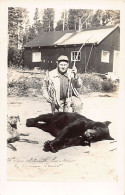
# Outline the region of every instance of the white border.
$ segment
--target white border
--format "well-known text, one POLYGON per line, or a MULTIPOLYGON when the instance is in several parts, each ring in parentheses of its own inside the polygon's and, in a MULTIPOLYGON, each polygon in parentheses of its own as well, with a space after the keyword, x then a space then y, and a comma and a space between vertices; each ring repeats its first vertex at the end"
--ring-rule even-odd
POLYGON ((0 194, 3 195, 37 195, 41 194, 48 195, 52 194, 57 195, 77 195, 75 194, 83 195, 81 194, 87 195, 91 194, 100 195, 124 195, 124 172, 125 174, 124 165, 124 140, 125 142, 124 135, 124 124, 125 108, 124 110, 125 104, 124 98, 125 78, 125 61, 125 29, 124 25, 125 13, 125 1, 116 0, 94 1, 90 0, 84 1, 86 0, 45 0, 9 0, 0 0, 0 57, 1 61, 0 70, 0 194), (120 128, 121 132, 119 136, 119 139, 121 143, 119 146, 119 167, 120 183, 102 183, 70 182, 53 182, 49 183, 45 182, 27 182, 19 181, 21 182, 13 181, 6 181, 6 160, 5 139, 3 139, 6 128, 7 101, 7 57, 7 49, 8 39, 7 30, 8 12, 7 8, 12 6, 25 7, 27 6, 32 7, 40 7, 53 8, 51 7, 60 8, 73 8, 78 9, 76 8, 101 9, 120 9, 121 11, 121 54, 121 70, 120 68, 121 75, 120 94, 119 109, 119 113, 120 128))

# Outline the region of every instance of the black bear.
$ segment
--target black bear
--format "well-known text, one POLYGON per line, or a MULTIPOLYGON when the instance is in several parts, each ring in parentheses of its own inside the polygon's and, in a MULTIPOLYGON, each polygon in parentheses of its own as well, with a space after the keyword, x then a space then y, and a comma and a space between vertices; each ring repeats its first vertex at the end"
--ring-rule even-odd
POLYGON ((54 140, 45 142, 44 147, 44 151, 47 151, 56 152, 61 149, 72 146, 83 145, 81 146, 89 145, 90 147, 90 143, 93 142, 103 140, 113 140, 109 133, 109 130, 108 125, 112 122, 107 121, 102 123, 103 122, 96 122, 85 117, 77 113, 59 112, 53 114, 51 113, 41 115, 35 118, 33 118, 27 119, 26 124, 27 127, 36 127, 42 129, 42 130, 47 132, 56 138, 54 140))

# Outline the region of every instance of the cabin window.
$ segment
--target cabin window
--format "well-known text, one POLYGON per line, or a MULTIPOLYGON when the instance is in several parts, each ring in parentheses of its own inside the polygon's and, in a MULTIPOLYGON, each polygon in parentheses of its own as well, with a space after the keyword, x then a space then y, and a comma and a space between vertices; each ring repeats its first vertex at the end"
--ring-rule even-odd
POLYGON ((108 63, 109 63, 109 59, 110 53, 111 52, 107 51, 102 50, 101 58, 101 62, 108 63))
POLYGON ((81 59, 81 52, 77 51, 72 51, 71 54, 71 61, 80 61, 81 59))
POLYGON ((32 55, 32 62, 40 62, 41 60, 41 52, 33 52, 32 55))

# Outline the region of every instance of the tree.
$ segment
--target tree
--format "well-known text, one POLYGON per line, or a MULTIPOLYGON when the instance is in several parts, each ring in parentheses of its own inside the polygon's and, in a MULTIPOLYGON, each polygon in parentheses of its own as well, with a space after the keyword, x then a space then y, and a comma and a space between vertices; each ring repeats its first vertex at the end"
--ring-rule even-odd
POLYGON ((9 37, 8 50, 8 65, 11 64, 16 65, 23 64, 23 57, 22 59, 23 53, 23 46, 25 33, 26 21, 26 17, 28 23, 28 17, 26 9, 18 7, 9 7, 8 10, 8 33, 9 37))
POLYGON ((33 25, 31 28, 31 25, 26 35, 24 43, 28 42, 32 40, 36 37, 36 31, 33 25))
POLYGON ((79 20, 78 11, 80 10, 76 9, 69 9, 68 20, 69 31, 70 30, 78 30, 79 20))
POLYGON ((23 43, 24 36, 26 36, 27 32, 28 32, 30 27, 29 23, 29 19, 28 12, 26 8, 16 8, 10 7, 8 10, 8 27, 9 41, 9 45, 11 46, 18 47, 16 48, 21 49, 23 46, 24 41, 23 43))
POLYGON ((91 22, 92 26, 93 27, 102 26, 102 10, 98 10, 93 14, 91 22))
POLYGON ((93 16, 92 21, 92 26, 103 26, 112 25, 119 24, 120 22, 120 11, 116 10, 97 10, 93 16))
POLYGON ((90 15, 92 11, 93 10, 81 9, 71 9, 69 10, 68 21, 68 25, 70 30, 83 30, 81 29, 85 28, 92 26, 90 24, 90 15))
POLYGON ((113 25, 121 23, 120 22, 120 11, 118 10, 105 10, 103 13, 103 18, 102 18, 104 26, 105 25, 113 25))
POLYGON ((24 43, 25 45, 26 43, 27 42, 28 42, 34 39, 38 34, 42 28, 42 24, 38 8, 36 8, 35 11, 33 19, 33 23, 31 27, 31 25, 27 25, 25 30, 24 43))
POLYGON ((81 30, 85 28, 94 27, 110 25, 119 24, 120 22, 120 11, 118 10, 97 10, 79 9, 71 9, 69 10, 68 21, 68 25, 70 30, 81 30))
POLYGON ((92 10, 84 9, 82 10, 81 8, 78 12, 79 20, 79 30, 81 30, 85 28, 88 28, 92 26, 91 24, 91 20, 93 16, 93 11, 92 10))
POLYGON ((29 30, 31 26, 30 25, 29 16, 29 12, 26 10, 28 9, 22 8, 23 23, 23 47, 25 45, 28 40, 28 38, 29 30))
POLYGON ((43 18, 43 31, 47 31, 45 32, 49 31, 53 31, 54 29, 54 21, 55 13, 54 9, 50 8, 46 8, 48 9, 44 9, 43 18))
POLYGON ((55 26, 55 31, 63 31, 63 21, 61 20, 60 19, 57 23, 56 28, 55 26))
POLYGON ((17 8, 13 8, 9 7, 8 10, 8 27, 9 41, 9 45, 14 46, 18 48, 19 37, 18 37, 20 30, 20 26, 19 22, 22 22, 20 14, 20 10, 17 8))
POLYGON ((34 22, 33 27, 35 31, 36 36, 37 35, 41 29, 42 28, 42 24, 40 18, 39 11, 37 7, 35 10, 34 19, 33 17, 34 22))
POLYGON ((55 30, 57 31, 61 31, 68 30, 68 11, 64 10, 62 13, 61 18, 57 23, 55 30))

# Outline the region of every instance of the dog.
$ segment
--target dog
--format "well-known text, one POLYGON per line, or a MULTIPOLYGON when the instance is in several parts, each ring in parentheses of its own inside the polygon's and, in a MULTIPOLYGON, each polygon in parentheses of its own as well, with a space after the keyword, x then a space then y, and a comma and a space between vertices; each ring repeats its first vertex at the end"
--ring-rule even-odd
POLYGON ((44 151, 58 152, 58 150, 66 148, 72 146, 76 146, 80 145, 84 146, 86 145, 90 146, 91 142, 94 142, 104 140, 114 140, 110 135, 108 126, 111 122, 107 121, 102 123, 103 122, 96 122, 85 117, 77 113, 59 112, 53 114, 51 113, 41 115, 35 118, 30 118, 26 120, 26 126, 29 127, 36 127, 43 130, 44 131, 50 133, 53 137, 54 135, 55 139, 51 141, 48 141, 44 143, 44 151))
POLYGON ((20 136, 27 136, 30 134, 23 134, 19 132, 18 127, 18 126, 20 122, 20 118, 17 114, 17 116, 7 116, 7 147, 11 148, 13 151, 17 151, 17 149, 11 144, 13 143, 20 140, 20 136))
POLYGON ((20 120, 19 116, 8 116, 7 119, 7 147, 11 148, 14 152, 15 151, 18 150, 10 143, 14 143, 14 142, 19 140, 20 139, 18 130, 17 129, 17 123, 21 121, 20 120))

